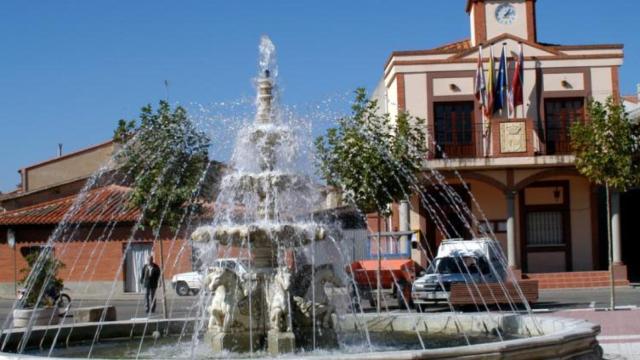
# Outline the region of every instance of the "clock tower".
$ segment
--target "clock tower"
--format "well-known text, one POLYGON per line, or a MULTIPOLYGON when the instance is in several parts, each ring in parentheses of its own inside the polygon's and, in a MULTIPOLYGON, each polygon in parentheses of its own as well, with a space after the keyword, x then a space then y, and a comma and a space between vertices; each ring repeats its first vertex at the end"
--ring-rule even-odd
POLYGON ((536 42, 536 17, 535 6, 536 0, 467 0, 466 10, 470 17, 471 29, 471 38, 472 46, 475 46, 500 35, 504 33, 508 33, 532 42, 536 42))

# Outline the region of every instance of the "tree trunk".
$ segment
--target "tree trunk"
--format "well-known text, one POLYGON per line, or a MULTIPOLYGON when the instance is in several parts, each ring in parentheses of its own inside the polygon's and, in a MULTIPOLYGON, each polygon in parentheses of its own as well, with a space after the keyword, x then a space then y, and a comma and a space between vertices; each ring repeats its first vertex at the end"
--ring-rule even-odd
POLYGON ((610 290, 610 310, 615 312, 615 279, 613 259, 613 241, 612 234, 611 213, 611 209, 610 188, 607 181, 606 185, 606 197, 607 219, 607 231, 608 247, 609 267, 611 287, 610 290))
POLYGON ((377 247, 377 283, 376 306, 376 310, 379 315, 381 311, 381 262, 382 257, 381 252, 381 214, 382 213, 378 212, 378 224, 377 247))

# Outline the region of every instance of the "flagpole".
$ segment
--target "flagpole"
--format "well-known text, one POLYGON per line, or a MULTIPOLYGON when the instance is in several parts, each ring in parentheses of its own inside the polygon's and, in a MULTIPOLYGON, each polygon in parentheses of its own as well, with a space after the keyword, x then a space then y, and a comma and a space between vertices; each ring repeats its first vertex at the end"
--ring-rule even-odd
MULTIPOLYGON (((482 128, 483 154, 486 158, 489 151, 486 139, 487 139, 486 128, 487 123, 486 110, 488 100, 486 94, 486 80, 483 80, 483 83, 484 89, 481 88, 480 96, 482 99, 481 111, 482 121, 482 128)), ((483 49, 482 45, 479 45, 479 71, 481 71, 481 79, 485 79, 484 74, 484 66, 483 49)))
POLYGON ((520 82, 522 90, 522 116, 523 120, 526 116, 525 111, 525 104, 524 97, 525 91, 524 84, 525 62, 523 50, 523 44, 524 43, 520 42, 520 51, 519 58, 520 56, 519 62, 521 61, 521 70, 520 82))
MULTIPOLYGON (((510 121, 511 119, 511 103, 509 93, 510 95, 509 82, 509 71, 508 73, 509 66, 509 62, 506 50, 506 47, 507 43, 505 42, 501 45, 503 45, 503 49, 502 50, 505 55, 505 72, 506 94, 506 99, 503 100, 503 104, 505 103, 504 100, 506 100, 506 105, 507 105, 506 109, 507 113, 507 120, 510 121)), ((515 113, 515 108, 514 111, 515 113)))

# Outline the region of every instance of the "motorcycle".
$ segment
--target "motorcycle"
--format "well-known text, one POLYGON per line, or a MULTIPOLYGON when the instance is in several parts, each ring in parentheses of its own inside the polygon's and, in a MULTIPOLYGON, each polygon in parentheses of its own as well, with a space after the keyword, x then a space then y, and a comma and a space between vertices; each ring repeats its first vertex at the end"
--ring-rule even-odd
MULTIPOLYGON (((65 293, 61 290, 69 290, 67 287, 63 288, 56 286, 52 285, 48 287, 43 295, 52 304, 58 308, 58 316, 65 316, 69 309, 71 305, 71 297, 65 293)), ((27 288, 20 288, 17 292, 17 299, 22 300, 27 294, 27 288)))

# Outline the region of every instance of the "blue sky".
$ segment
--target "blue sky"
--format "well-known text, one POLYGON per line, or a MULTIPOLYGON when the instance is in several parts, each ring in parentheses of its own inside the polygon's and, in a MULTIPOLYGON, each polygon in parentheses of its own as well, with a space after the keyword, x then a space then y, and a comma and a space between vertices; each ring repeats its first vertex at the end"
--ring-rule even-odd
MULTIPOLYGON (((142 105, 165 97, 164 80, 169 80, 171 102, 208 103, 252 96, 252 79, 256 71, 257 45, 261 34, 269 34, 277 45, 285 104, 311 103, 350 91, 360 86, 372 88, 381 76, 382 67, 390 51, 427 48, 468 37, 468 19, 464 9, 465 0, 332 0, 312 1, 290 0, 229 0, 169 1, 165 0, 107 1, 41 1, 2 0, 0 8, 0 191, 11 191, 19 181, 17 169, 55 156, 57 143, 63 143, 68 152, 109 139, 118 119, 135 117, 142 105)), ((538 5, 539 41, 566 44, 625 43, 626 60, 621 72, 621 85, 623 93, 633 93, 640 78, 640 42, 636 31, 640 2, 635 0, 539 0, 538 5)))

